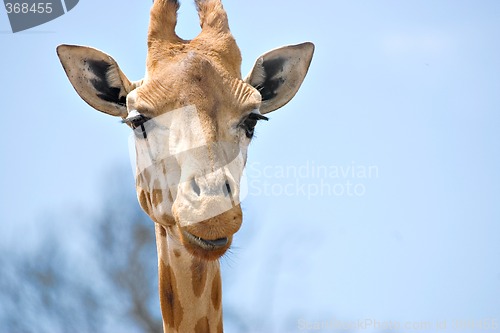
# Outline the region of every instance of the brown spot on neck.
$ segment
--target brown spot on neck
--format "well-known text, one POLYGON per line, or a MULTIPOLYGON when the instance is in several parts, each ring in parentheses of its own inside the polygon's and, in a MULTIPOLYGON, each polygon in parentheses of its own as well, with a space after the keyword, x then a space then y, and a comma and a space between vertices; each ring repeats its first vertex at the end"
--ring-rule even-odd
POLYGON ((160 303, 164 322, 168 327, 173 328, 178 331, 184 315, 182 306, 180 302, 175 275, 170 266, 165 264, 160 259, 159 276, 160 303))
POLYGON ((160 225, 159 228, 160 233, 161 237, 166 237, 167 233, 165 227, 164 227, 160 225))
POLYGON ((158 206, 163 202, 163 190, 159 189, 153 189, 152 198, 152 202, 153 206, 157 207, 158 206))
POLYGON ((141 189, 139 193, 139 198, 138 196, 139 203, 142 208, 145 212, 149 212, 151 207, 150 206, 149 193, 148 193, 144 190, 141 189))
POLYGON ((222 317, 219 321, 217 328, 217 333, 223 333, 223 322, 222 317))
POLYGON ((208 317, 205 316, 199 320, 198 321, 195 327, 195 333, 208 333, 210 332, 209 323, 208 317))
POLYGON ((173 252, 176 258, 179 258, 181 256, 181 252, 179 250, 175 249, 174 248, 173 252))
POLYGON ((212 291, 211 296, 212 304, 217 311, 219 310, 221 306, 222 296, 222 291, 221 278, 220 274, 216 274, 214 277, 212 284, 212 291))
POLYGON ((199 298, 202 294, 205 288, 207 277, 207 270, 206 263, 200 260, 194 259, 191 266, 192 281, 193 289, 195 296, 199 298))

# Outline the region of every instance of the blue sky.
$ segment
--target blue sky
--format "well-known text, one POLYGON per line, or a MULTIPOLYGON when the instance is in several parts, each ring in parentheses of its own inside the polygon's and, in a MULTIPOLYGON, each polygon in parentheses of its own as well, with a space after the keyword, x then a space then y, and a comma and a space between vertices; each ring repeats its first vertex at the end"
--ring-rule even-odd
MULTIPOLYGON (((276 332, 299 331, 299 319, 309 323, 332 320, 355 321, 369 318, 380 321, 447 321, 447 332, 455 332, 451 321, 495 319, 500 325, 500 176, 500 2, 491 0, 345 1, 259 1, 225 1, 232 29, 243 53, 243 73, 247 73, 259 55, 278 46, 312 40, 316 45, 316 52, 308 77, 295 99, 260 126, 249 153, 249 195, 245 202, 245 222, 229 264, 223 264, 228 274, 224 294, 226 304, 274 327, 276 332), (348 183, 357 188, 360 195, 347 195, 348 183), (360 172, 373 166, 378 172, 363 176, 360 172), (335 176, 334 170, 344 170, 348 174, 335 176)), ((5 11, 0 10, 0 26, 3 126, 0 150, 2 155, 0 229, 0 241, 14 249, 23 245, 19 237, 36 241, 38 233, 48 227, 40 222, 61 215, 70 217, 81 207, 98 209, 103 175, 116 165, 128 163, 128 129, 112 118, 91 109, 77 96, 66 77, 54 51, 59 43, 91 45, 112 55, 132 81, 143 77, 146 52, 145 40, 150 1, 108 1, 100 3, 82 0, 75 9, 58 19, 23 33, 11 34, 5 11)), ((178 31, 183 38, 193 38, 199 30, 193 4, 183 1, 178 31)), ((70 220, 64 231, 72 229, 70 220)))

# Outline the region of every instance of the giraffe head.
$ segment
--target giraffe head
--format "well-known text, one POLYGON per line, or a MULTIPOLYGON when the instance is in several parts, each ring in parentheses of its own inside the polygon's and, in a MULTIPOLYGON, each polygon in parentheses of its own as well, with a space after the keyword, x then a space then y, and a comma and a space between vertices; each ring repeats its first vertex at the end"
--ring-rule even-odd
POLYGON ((140 205, 155 223, 165 226, 171 237, 178 240, 194 256, 209 260, 217 259, 229 248, 233 236, 241 226, 240 183, 247 156, 247 149, 258 121, 267 118, 263 115, 284 106, 297 92, 307 72, 314 50, 313 44, 308 43, 276 49, 261 56, 248 76, 243 80, 240 72, 241 60, 240 51, 229 29, 227 17, 220 0, 196 0, 202 32, 191 41, 180 39, 175 32, 179 2, 174 0, 156 0, 152 7, 148 35, 148 53, 144 80, 132 82, 125 76, 114 59, 100 51, 89 47, 61 45, 56 50, 69 79, 80 96, 95 109, 121 119, 133 129, 136 152, 136 187, 140 205))

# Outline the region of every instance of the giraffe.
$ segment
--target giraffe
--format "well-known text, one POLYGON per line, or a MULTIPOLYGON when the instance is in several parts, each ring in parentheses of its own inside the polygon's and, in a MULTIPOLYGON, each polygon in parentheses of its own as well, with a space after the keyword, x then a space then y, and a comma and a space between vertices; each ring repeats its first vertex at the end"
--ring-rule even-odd
POLYGON ((220 0, 195 0, 202 30, 193 40, 183 40, 176 34, 177 12, 180 5, 178 0, 155 0, 151 9, 147 41, 146 75, 141 81, 130 81, 112 57, 94 48, 65 44, 57 46, 57 53, 69 80, 81 98, 96 110, 119 118, 133 130, 136 154, 136 187, 139 204, 154 222, 158 257, 159 293, 164 332, 222 332, 222 286, 219 259, 230 248, 233 236, 242 224, 241 195, 241 180, 247 157, 247 151, 258 121, 267 120, 266 114, 282 107, 294 97, 306 76, 314 51, 314 45, 310 42, 277 48, 259 57, 247 78, 241 76, 241 53, 230 31, 226 12, 220 0))

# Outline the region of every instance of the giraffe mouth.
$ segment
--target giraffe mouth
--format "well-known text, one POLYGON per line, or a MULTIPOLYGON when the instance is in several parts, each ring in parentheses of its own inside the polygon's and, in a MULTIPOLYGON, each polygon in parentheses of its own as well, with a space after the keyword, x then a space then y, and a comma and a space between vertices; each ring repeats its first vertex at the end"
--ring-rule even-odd
POLYGON ((209 260, 213 260, 218 258, 225 253, 225 252, 229 247, 231 242, 231 238, 225 237, 213 240, 205 239, 190 233, 185 230, 181 230, 182 238, 184 244, 189 251, 194 255, 201 258, 209 260))
POLYGON ((181 224, 182 220, 176 220, 176 224, 178 231, 178 237, 185 249, 192 255, 201 259, 211 261, 216 260, 223 256, 230 247, 233 239, 233 235, 237 232, 241 225, 241 207, 236 205, 233 209, 215 217, 204 221, 200 223, 193 223, 183 226, 181 224))
POLYGON ((214 240, 208 240, 194 235, 184 230, 183 231, 183 236, 190 242, 200 247, 205 250, 209 251, 210 250, 214 250, 224 248, 229 243, 229 239, 227 237, 221 238, 214 240))

